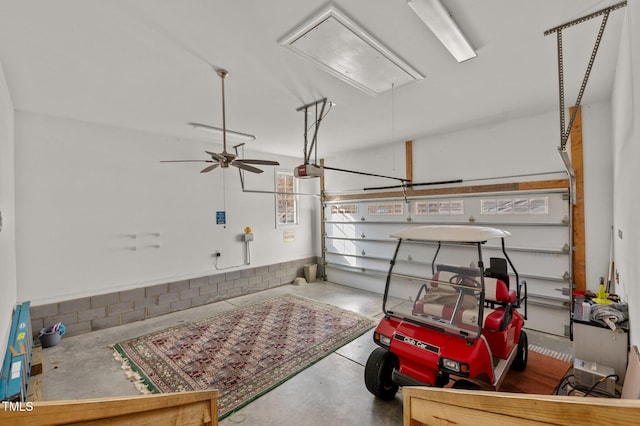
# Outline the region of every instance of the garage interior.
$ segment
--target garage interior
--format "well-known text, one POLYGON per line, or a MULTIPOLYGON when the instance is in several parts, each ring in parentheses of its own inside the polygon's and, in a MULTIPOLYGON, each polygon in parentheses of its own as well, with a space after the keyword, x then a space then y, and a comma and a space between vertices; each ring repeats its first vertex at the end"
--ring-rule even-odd
MULTIPOLYGON (((295 294, 379 320, 383 317, 382 297, 395 243, 389 235, 404 228, 425 225, 476 225, 507 229, 512 257, 528 287, 528 343, 613 368, 624 384, 631 349, 640 343, 637 325, 640 228, 636 225, 639 140, 635 103, 640 98, 639 57, 640 7, 636 1, 471 1, 453 0, 224 2, 220 1, 3 2, 0 11, 0 361, 27 354, 11 343, 19 305, 26 306, 32 339, 56 323, 65 325, 61 343, 42 349, 42 400, 135 396, 140 392, 125 375, 108 344, 285 294, 295 294), (624 326, 611 328, 580 320, 585 293, 597 295, 602 286, 625 305, 624 326), (439 7, 469 45, 459 53, 438 38, 425 7, 439 7)), ((402 424, 402 393, 390 402, 379 401, 364 387, 363 370, 374 347, 371 330, 224 419, 219 424, 402 424)), ((420 262, 409 254, 402 262, 420 262)))

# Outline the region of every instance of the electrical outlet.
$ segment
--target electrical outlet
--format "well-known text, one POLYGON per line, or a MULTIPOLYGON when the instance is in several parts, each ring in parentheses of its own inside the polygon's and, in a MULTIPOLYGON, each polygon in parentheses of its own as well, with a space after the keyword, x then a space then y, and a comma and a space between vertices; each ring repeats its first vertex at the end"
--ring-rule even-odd
POLYGON ((216 251, 215 254, 216 257, 220 257, 221 255, 222 254, 218 251, 216 251))

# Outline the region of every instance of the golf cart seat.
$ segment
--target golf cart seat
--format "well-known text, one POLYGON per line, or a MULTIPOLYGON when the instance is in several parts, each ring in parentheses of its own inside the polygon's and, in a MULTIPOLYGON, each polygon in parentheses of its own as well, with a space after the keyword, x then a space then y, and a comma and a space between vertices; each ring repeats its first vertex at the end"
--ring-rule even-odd
POLYGON ((509 288, 509 276, 507 270, 507 263, 506 259, 502 258, 490 257, 490 267, 485 269, 485 277, 490 277, 498 279, 502 281, 506 284, 507 288, 509 288))
POLYGON ((509 290, 507 284, 501 279, 490 277, 484 277, 485 289, 485 302, 492 304, 500 304, 502 305, 515 303, 517 299, 516 290, 509 290))
POLYGON ((513 308, 512 303, 516 302, 516 294, 515 290, 509 290, 505 282, 500 279, 489 277, 485 277, 485 305, 488 304, 492 306, 499 305, 496 309, 484 307, 484 317, 482 333, 492 350, 493 355, 497 358, 504 359, 508 357, 510 348, 507 344, 508 338, 506 331, 513 318, 513 308))
MULTIPOLYGON (((504 282, 495 278, 485 277, 485 302, 491 304, 498 304, 503 305, 496 309, 488 307, 484 307, 483 314, 484 314, 483 325, 483 331, 494 332, 503 332, 511 321, 511 314, 512 310, 510 304, 514 302, 516 297, 515 292, 508 291, 504 282)), ((465 310, 462 314, 462 323, 471 326, 477 324, 477 310, 465 310)))
POLYGON ((498 304, 503 305, 495 309, 486 307, 484 311, 484 322, 483 329, 491 331, 504 331, 511 320, 511 303, 516 302, 516 295, 515 291, 509 291, 505 283, 501 280, 489 277, 485 277, 485 302, 492 304, 498 304))
MULTIPOLYGON (((484 316, 482 326, 483 334, 500 333, 506 330, 512 318, 512 309, 511 304, 516 302, 516 290, 509 290, 507 284, 501 279, 484 276, 485 300, 484 316)), ((463 303, 462 309, 459 314, 458 321, 463 328, 477 326, 478 320, 478 309, 476 304, 463 303)), ((477 272, 477 270, 447 265, 440 265, 439 269, 436 273, 433 278, 442 281, 449 281, 457 275, 465 274, 470 276, 470 272, 477 272)), ((425 309, 437 314, 439 308, 442 316, 446 320, 450 320, 453 313, 453 304, 449 304, 444 306, 426 306, 430 304, 425 303, 425 309)), ((441 286, 443 292, 447 290, 451 292, 456 292, 452 287, 441 286)), ((473 296, 464 296, 470 298, 473 296)))

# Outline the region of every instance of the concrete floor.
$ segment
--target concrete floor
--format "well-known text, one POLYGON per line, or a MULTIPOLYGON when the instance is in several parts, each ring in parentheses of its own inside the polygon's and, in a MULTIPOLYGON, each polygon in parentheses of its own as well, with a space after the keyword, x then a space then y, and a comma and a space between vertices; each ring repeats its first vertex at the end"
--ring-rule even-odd
MULTIPOLYGON (((59 345, 43 350, 43 399, 48 400, 77 399, 140 394, 131 380, 127 379, 120 363, 115 360, 109 345, 185 322, 193 321, 282 294, 295 294, 377 318, 382 316, 382 295, 325 282, 316 282, 300 286, 288 285, 134 323, 63 339, 59 345)), ((369 355, 375 347, 371 331, 334 352, 322 360, 223 420, 219 424, 276 425, 398 425, 403 424, 401 391, 392 402, 383 402, 373 397, 366 389, 364 383, 364 366, 369 355)), ((528 331, 529 343, 571 354, 571 342, 564 338, 528 331)))

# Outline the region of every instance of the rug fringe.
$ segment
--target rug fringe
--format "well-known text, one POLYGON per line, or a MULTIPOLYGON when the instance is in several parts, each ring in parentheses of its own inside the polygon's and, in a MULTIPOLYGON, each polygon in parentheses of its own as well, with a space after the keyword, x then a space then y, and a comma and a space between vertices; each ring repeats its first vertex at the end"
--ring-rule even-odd
POLYGON ((148 387, 144 382, 144 380, 142 376, 133 370, 130 364, 126 358, 122 357, 118 351, 114 349, 113 354, 116 361, 120 362, 122 370, 124 370, 126 378, 133 383, 134 387, 142 394, 152 394, 148 387))

